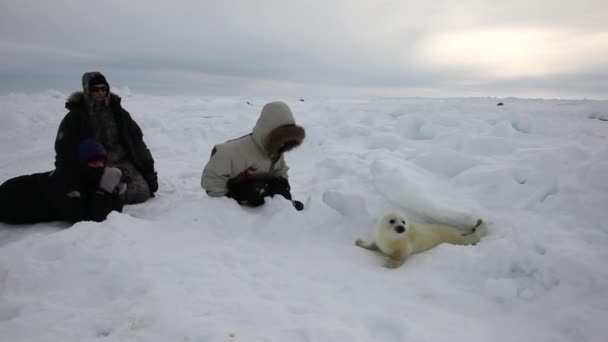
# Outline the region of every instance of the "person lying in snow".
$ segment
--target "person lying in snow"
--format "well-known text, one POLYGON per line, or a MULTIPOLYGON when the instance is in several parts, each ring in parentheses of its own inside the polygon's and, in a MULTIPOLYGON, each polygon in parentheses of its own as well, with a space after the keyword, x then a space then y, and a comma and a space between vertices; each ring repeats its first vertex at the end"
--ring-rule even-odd
POLYGON ((280 195, 291 201, 298 210, 303 210, 302 202, 292 200, 288 178, 288 167, 282 154, 300 145, 305 137, 305 129, 296 125, 294 117, 289 107, 284 102, 271 102, 264 106, 252 132, 242 137, 214 146, 211 156, 202 173, 201 185, 208 195, 214 197, 226 196, 235 200, 242 205, 256 207, 265 204, 264 197, 269 196, 280 195))
POLYGON ((75 185, 68 178, 72 173, 60 168, 48 172, 19 176, 8 180, 0 186, 0 222, 15 224, 27 224, 52 221, 66 221, 70 222, 87 221, 103 221, 111 211, 122 212, 122 197, 126 189, 126 180, 121 170, 113 167, 105 167, 107 154, 103 146, 95 140, 87 139, 80 142, 77 154, 79 162, 76 172, 79 176, 79 182, 75 185))
MULTIPOLYGON (((60 169, 63 165, 68 172, 77 168, 78 162, 75 153, 81 140, 89 138, 94 139, 103 144, 107 152, 107 165, 120 168, 127 171, 132 180, 128 185, 125 197, 125 204, 143 203, 153 196, 158 189, 158 182, 152 155, 144 141, 142 131, 130 114, 122 106, 120 97, 110 91, 110 86, 104 75, 99 72, 87 72, 82 75, 82 84, 83 90, 73 93, 68 99, 65 106, 69 111, 60 123, 55 143, 56 158, 55 167, 60 169)), ((77 181, 78 174, 74 173, 70 179, 77 181)))

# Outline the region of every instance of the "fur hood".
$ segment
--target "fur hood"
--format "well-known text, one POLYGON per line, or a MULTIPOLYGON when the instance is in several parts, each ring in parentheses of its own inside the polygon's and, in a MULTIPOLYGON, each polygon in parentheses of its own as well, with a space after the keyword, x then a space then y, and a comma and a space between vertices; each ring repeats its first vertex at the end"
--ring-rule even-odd
MULTIPOLYGON (((71 94, 67 99, 65 105, 66 109, 71 110, 81 107, 86 107, 91 101, 89 96, 83 91, 78 91, 71 94)), ((105 101, 106 105, 115 104, 120 105, 121 101, 121 97, 113 93, 109 93, 105 101)))
POLYGON ((252 133, 252 138, 256 144, 266 152, 269 156, 273 157, 290 150, 298 146, 302 143, 306 136, 304 128, 296 125, 294 117, 289 107, 284 102, 272 102, 265 105, 255 126, 252 133))

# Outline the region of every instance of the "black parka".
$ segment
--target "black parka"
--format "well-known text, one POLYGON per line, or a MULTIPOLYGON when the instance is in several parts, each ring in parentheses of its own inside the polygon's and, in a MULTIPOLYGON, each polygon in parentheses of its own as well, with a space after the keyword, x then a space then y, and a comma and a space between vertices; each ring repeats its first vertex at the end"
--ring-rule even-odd
POLYGON ((111 211, 122 211, 122 201, 117 193, 107 193, 95 187, 91 188, 83 184, 74 185, 67 179, 67 175, 59 170, 20 176, 8 180, 0 186, 0 222, 15 224, 28 224, 40 222, 59 221, 77 222, 82 221, 103 221, 111 211))
MULTIPOLYGON (((83 139, 94 138, 94 131, 89 118, 87 103, 84 92, 76 92, 69 97, 65 105, 69 111, 60 124, 55 143, 55 167, 62 170, 66 170, 68 180, 74 183, 78 182, 78 146, 83 139)), ((143 140, 143 134, 140 128, 127 111, 122 108, 121 99, 117 94, 109 93, 109 104, 119 130, 120 142, 128 152, 128 158, 147 181, 148 185, 156 177, 153 158, 150 151, 143 140)))

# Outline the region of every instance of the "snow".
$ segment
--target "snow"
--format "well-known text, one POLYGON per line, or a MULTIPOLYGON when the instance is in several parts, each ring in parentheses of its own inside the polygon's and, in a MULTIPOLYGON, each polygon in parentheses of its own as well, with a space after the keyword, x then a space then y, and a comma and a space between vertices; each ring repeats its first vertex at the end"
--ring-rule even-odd
MULTIPOLYGON (((414 98, 324 99, 285 99, 308 134, 304 145, 287 155, 294 198, 304 202, 306 209, 298 213, 286 199, 270 198, 262 209, 242 208, 229 199, 208 198, 200 187, 200 176, 214 144, 249 133, 264 103, 274 98, 149 96, 123 88, 123 104, 141 126, 155 158, 161 187, 156 197, 147 203, 125 207, 124 213, 112 213, 105 222, 45 223, 28 226, 0 225, 0 335, 2 341, 352 341, 603 341, 608 331, 608 214, 605 207, 608 202, 608 121, 608 101, 474 98, 434 99, 414 98), (479 216, 489 223, 489 234, 476 246, 443 245, 408 259, 400 269, 384 269, 382 257, 353 245, 356 238, 370 239, 375 221, 387 210, 400 209, 419 221, 471 225, 479 216)), ((38 94, 13 94, 0 97, 0 181, 19 175, 53 169, 53 140, 64 113, 64 93, 50 91, 38 94)))

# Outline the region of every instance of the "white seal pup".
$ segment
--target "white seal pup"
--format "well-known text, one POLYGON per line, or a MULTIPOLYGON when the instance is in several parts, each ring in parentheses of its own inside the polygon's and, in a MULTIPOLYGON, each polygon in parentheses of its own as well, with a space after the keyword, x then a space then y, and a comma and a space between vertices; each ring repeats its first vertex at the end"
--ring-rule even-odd
POLYGON ((408 256, 428 250, 442 243, 446 243, 458 245, 469 245, 478 243, 483 235, 487 235, 487 228, 483 220, 478 219, 474 227, 465 230, 452 226, 440 224, 425 224, 410 222, 406 215, 396 212, 389 212, 380 218, 376 226, 375 237, 375 241, 371 242, 366 242, 360 239, 356 240, 356 245, 363 248, 374 251, 378 251, 388 257, 384 265, 386 268, 396 268, 402 265, 408 256))

